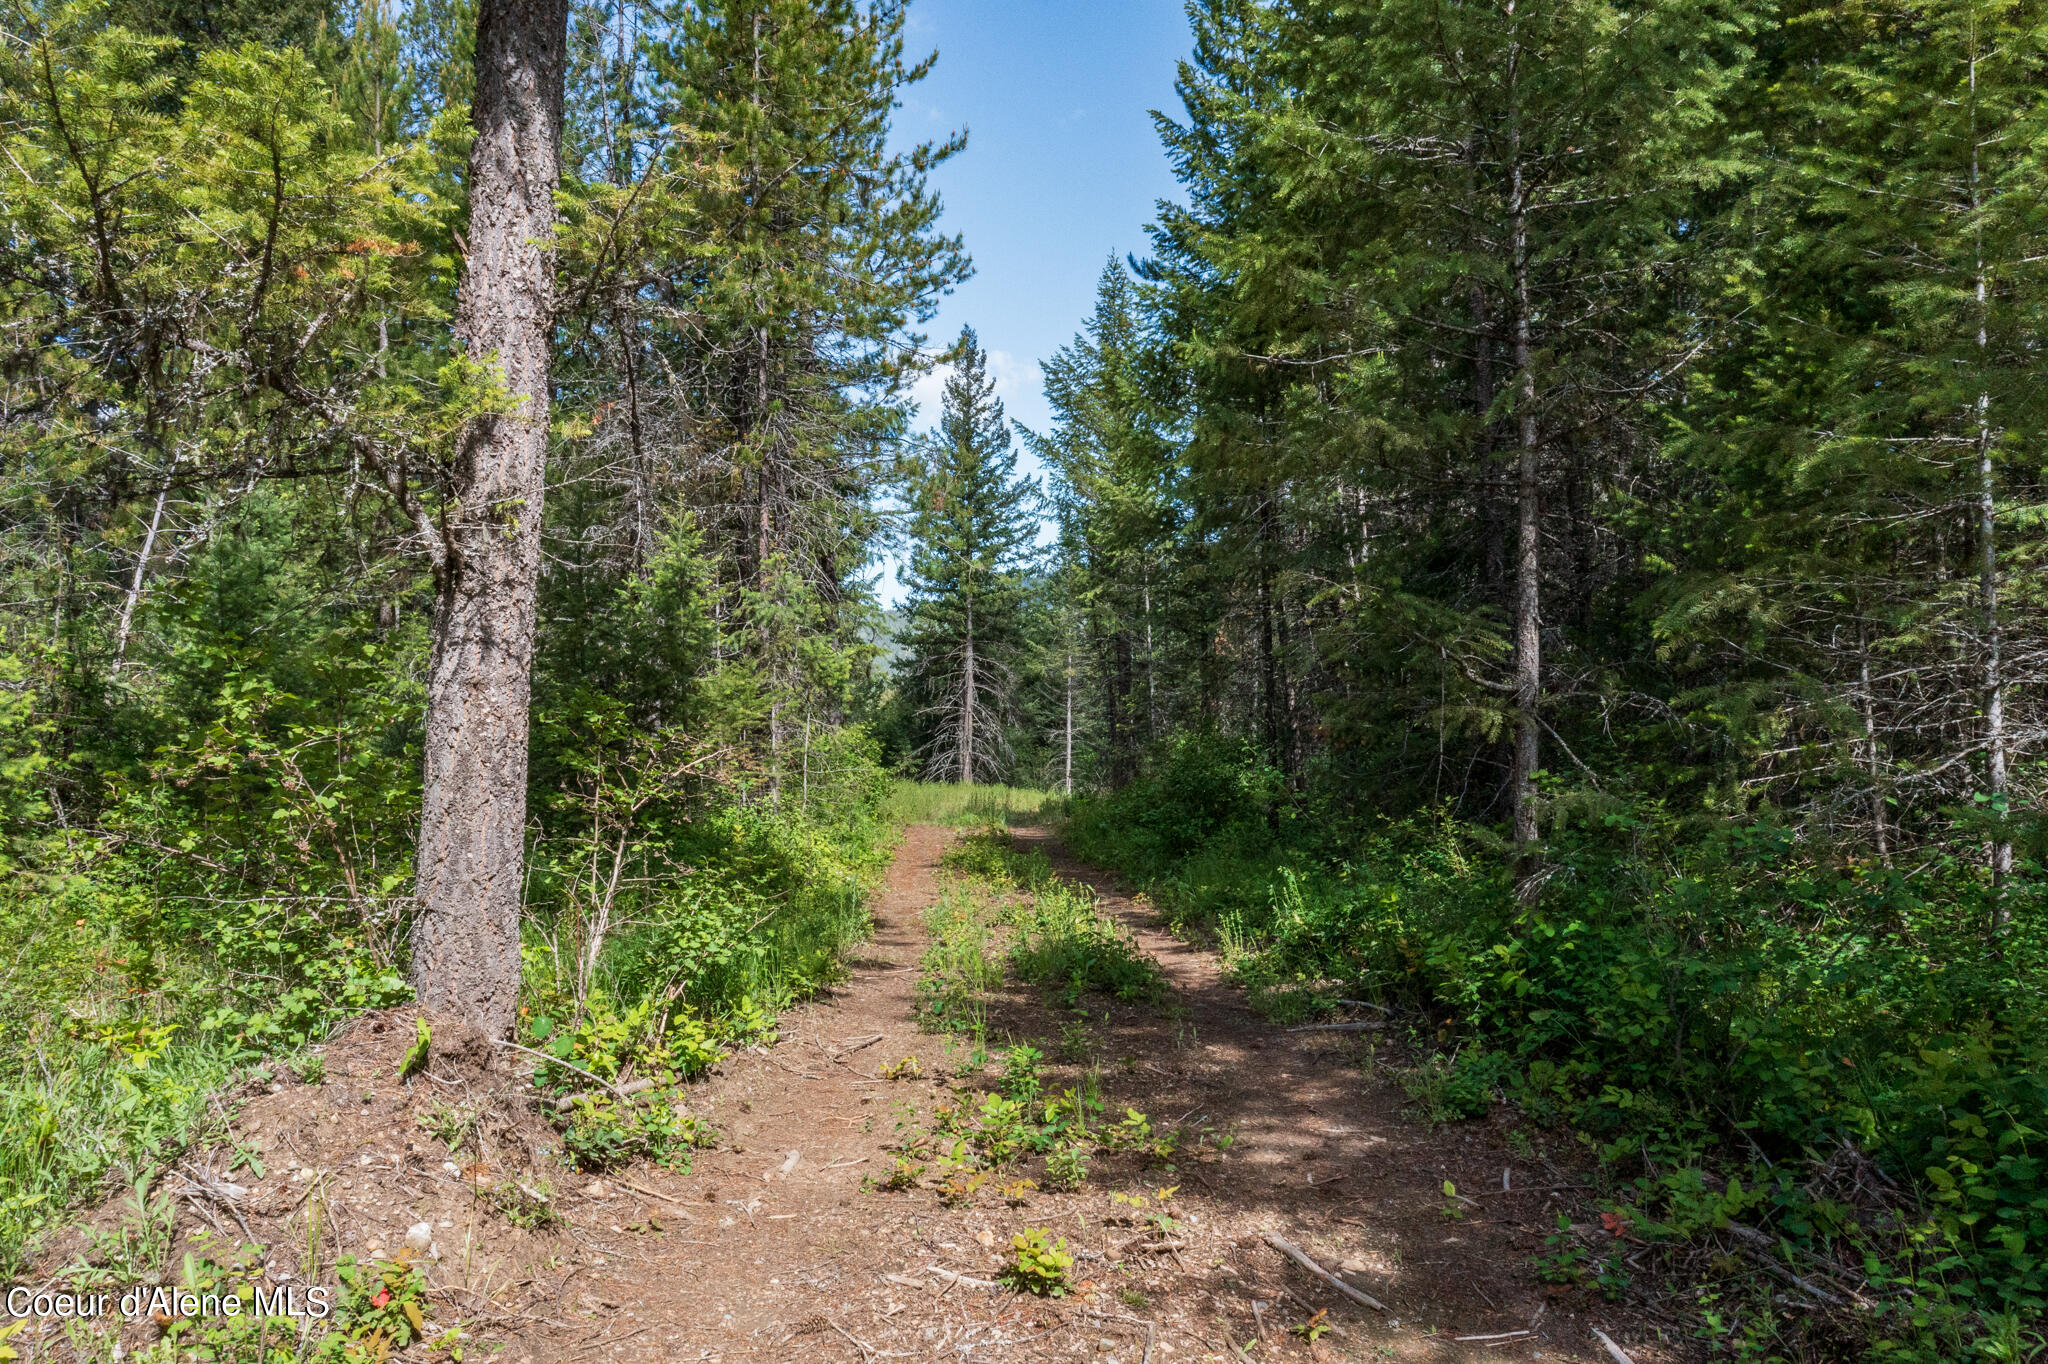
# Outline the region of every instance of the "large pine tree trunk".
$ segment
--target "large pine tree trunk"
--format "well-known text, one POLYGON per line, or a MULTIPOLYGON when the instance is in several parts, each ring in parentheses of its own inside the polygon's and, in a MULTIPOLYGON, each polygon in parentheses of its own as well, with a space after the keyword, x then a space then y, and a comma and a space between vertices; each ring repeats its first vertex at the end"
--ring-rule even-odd
POLYGON ((476 421, 461 439, 447 495, 429 684, 412 980, 422 1004, 464 1016, 493 1037, 509 1034, 516 1016, 527 773, 529 691, 548 424, 554 265, 552 248, 566 49, 566 0, 482 0, 478 18, 468 254, 456 321, 472 361, 497 368, 518 405, 510 412, 476 421))

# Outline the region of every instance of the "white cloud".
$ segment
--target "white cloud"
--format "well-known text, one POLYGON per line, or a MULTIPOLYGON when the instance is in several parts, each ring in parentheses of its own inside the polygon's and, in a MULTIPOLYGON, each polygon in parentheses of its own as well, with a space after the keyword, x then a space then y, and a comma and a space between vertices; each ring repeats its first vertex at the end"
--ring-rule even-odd
MULTIPOLYGON (((996 396, 1003 401, 1007 412, 1015 416, 1020 398, 1028 403, 1036 396, 1037 364, 1019 362, 1012 353, 997 348, 987 351, 987 369, 994 380, 996 396)), ((917 380, 909 390, 917 408, 914 426, 919 429, 935 426, 940 418, 945 384, 954 369, 949 364, 937 367, 917 380)))

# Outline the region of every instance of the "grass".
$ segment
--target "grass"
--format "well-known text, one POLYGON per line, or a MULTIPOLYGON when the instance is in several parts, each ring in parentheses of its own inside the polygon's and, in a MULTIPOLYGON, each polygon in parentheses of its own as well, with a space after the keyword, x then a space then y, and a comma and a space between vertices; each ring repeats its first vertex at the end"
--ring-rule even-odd
POLYGON ((927 1031, 968 1033, 979 1040, 985 1032, 984 993, 1001 985, 1002 969, 993 947, 1001 910, 992 897, 970 882, 948 878, 935 902, 924 914, 931 941, 920 959, 920 977, 915 989, 915 1011, 927 1031))
POLYGON ((985 825, 1006 826, 1039 818, 1047 806, 1063 799, 1051 790, 1003 785, 966 785, 955 783, 898 781, 885 800, 883 818, 897 824, 985 825))
MULTIPOLYGON (((996 913, 1011 928, 1006 949, 1007 964, 1020 980, 1057 992, 1068 1007, 1078 1007, 1084 995, 1098 991, 1125 1002, 1159 1003, 1165 995, 1164 978, 1157 963, 1141 950, 1128 932, 1102 912, 1090 887, 1058 879, 1043 852, 1018 847, 1004 830, 991 825, 960 838, 945 854, 942 866, 962 884, 1006 897, 996 913)), ((932 920, 936 944, 954 920, 932 920)), ((976 951, 985 951, 985 944, 977 941, 976 951)))

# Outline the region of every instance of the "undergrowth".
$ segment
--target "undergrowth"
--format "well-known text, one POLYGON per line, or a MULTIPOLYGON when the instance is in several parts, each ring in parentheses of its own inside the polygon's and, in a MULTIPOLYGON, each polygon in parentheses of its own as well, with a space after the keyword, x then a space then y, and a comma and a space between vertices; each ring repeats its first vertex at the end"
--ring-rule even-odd
MULTIPOLYGON (((171 736, 152 765, 119 779, 103 817, 128 839, 92 847, 10 839, 0 817, 0 1278, 21 1272, 40 1238, 80 1205, 150 1177, 220 1126, 215 1095, 267 1064, 307 1064, 303 1050, 361 1012, 409 1000, 403 951, 409 848, 417 820, 417 756, 378 750, 378 725, 403 728, 404 712, 387 672, 355 654, 319 659, 325 730, 312 723, 302 699, 251 673, 232 678, 233 702, 206 731, 171 736), (364 761, 345 761, 350 745, 368 746, 364 761)), ((538 716, 552 761, 582 764, 530 854, 521 1039, 622 1087, 639 1078, 661 1081, 626 1098, 552 1066, 536 1077, 550 1099, 589 1090, 556 1115, 568 1155, 590 1168, 641 1156, 679 1163, 704 1136, 672 1099, 718 1048, 759 1040, 781 1009, 839 977, 843 952, 868 932, 867 890, 886 860, 889 827, 879 815, 888 784, 858 730, 835 735, 831 781, 814 779, 800 801, 746 803, 725 792, 651 791, 615 715, 538 716)), ((25 708, 0 706, 0 802, 38 759, 39 730, 25 708)))
POLYGON ((1419 1115, 1438 1122, 1477 1116, 1505 1098, 1528 1119, 1584 1143, 1608 1191, 1605 1213, 1691 1301, 1699 1338, 1738 1357, 2016 1360, 2039 1354, 2048 1296, 2048 901, 2029 872, 2004 891, 2013 929, 1991 946, 1986 889, 1967 867, 1928 866, 1912 877, 1876 864, 1823 864, 1778 828, 1733 825, 1683 838, 1652 809, 1612 813, 1597 831, 1554 831, 1548 852, 1554 871, 1536 904, 1518 902, 1498 843, 1488 832, 1429 817, 1377 822, 1294 793, 1257 759, 1206 740, 1186 739, 1143 781, 1075 803, 1065 836, 1078 853, 1138 880, 1172 921, 1215 937, 1231 973, 1267 1011, 1294 1019, 1355 999, 1398 1010, 1439 1053, 1407 1074, 1419 1115), (1825 1303, 1753 1270, 1759 1254, 1823 1288, 1825 1303))
POLYGON ((1078 1008, 1087 995, 1100 992, 1123 1002, 1159 1003, 1164 997, 1164 978, 1156 962, 1139 949, 1130 934, 1101 912, 1090 887, 1056 877, 1043 852, 1018 847, 1005 831, 989 827, 959 838, 941 859, 961 894, 982 907, 972 914, 950 909, 927 917, 934 934, 933 952, 949 951, 947 936, 974 937, 977 952, 987 958, 991 923, 1008 929, 1002 958, 1018 979, 1053 992, 1067 1007, 1078 1008))
POLYGON ((963 1205, 992 1192, 1020 1202, 1031 1189, 1078 1189, 1100 1155, 1129 1152, 1148 1164, 1168 1166, 1186 1143, 1209 1140, 1205 1132, 1157 1132, 1143 1112, 1106 1115, 1098 1067, 1067 1032, 1085 1036, 1083 1000, 1099 993, 1127 1002, 1160 1002, 1166 993, 1160 967, 1101 913, 1089 888, 1059 879, 1042 853, 1019 847, 1003 829, 989 826, 958 838, 943 855, 940 892, 924 917, 931 941, 921 959, 914 1006, 926 1029, 968 1034, 973 1046, 950 1094, 924 1122, 906 1106, 900 1114, 894 1169, 877 1181, 880 1187, 899 1190, 929 1185, 950 1205, 963 1205), (987 1055, 987 995, 1010 976, 1047 989, 1051 1001, 1082 1013, 1051 1047, 1078 1072, 1075 1083, 1054 1089, 1046 1077, 1046 1050, 1021 1042, 1006 1049, 999 1081, 985 1092, 975 1086, 987 1055), (1004 1179, 1023 1165, 1034 1174, 1004 1179))

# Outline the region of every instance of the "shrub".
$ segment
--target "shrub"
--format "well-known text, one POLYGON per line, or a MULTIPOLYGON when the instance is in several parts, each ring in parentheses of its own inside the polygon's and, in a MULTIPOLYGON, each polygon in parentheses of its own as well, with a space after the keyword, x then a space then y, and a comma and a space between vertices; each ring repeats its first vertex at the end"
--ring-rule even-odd
POLYGON ((1016 933, 1009 952, 1009 962, 1021 979, 1056 990, 1070 1007, 1078 1004, 1087 993, 1100 991, 1124 1002, 1158 1003, 1165 995, 1165 981, 1158 964, 1137 946, 1131 935, 1097 911, 1092 890, 1069 883, 1055 883, 1038 891, 1015 915, 1016 933))
POLYGON ((1066 1252, 1066 1238, 1052 1239, 1049 1229, 1027 1229, 1013 1236, 1010 1262, 1001 1273, 1002 1281, 1019 1291, 1041 1296, 1063 1297, 1069 1291, 1074 1257, 1066 1252))
POLYGON ((1954 1357, 2004 1321, 2048 1312, 2048 1041, 2048 887, 2029 872, 2000 891, 2012 928, 1989 940, 1990 889, 1973 866, 1936 860, 1913 871, 1830 863, 1770 824, 1675 827, 1653 807, 1611 806, 1598 828, 1557 831, 1547 849, 1553 872, 1538 903, 1519 903, 1495 835, 1442 818, 1303 817, 1322 797, 1285 791, 1257 759, 1191 738, 1168 749, 1153 772, 1122 791, 1076 800, 1067 833, 1076 850, 1141 881, 1168 917, 1220 935, 1229 968, 1263 1006, 1308 1011, 1340 996, 1385 1001, 1444 1020, 1464 1041, 1454 1060, 1433 1056, 1403 1078, 1420 1114, 1435 1122, 1480 1115, 1502 1093, 1533 1118, 1583 1133, 1627 1192, 1625 1212, 1667 1238, 1716 1235, 1732 1216, 1748 1217, 1805 1254, 1832 1256, 1844 1242, 1897 1297, 1863 1324, 1897 1358, 1954 1357), (1901 1191, 1894 1206, 1847 1207, 1826 1160, 1871 1163, 1901 1191))

